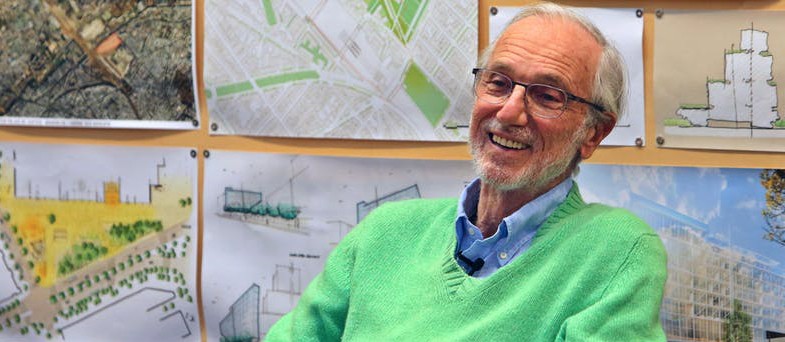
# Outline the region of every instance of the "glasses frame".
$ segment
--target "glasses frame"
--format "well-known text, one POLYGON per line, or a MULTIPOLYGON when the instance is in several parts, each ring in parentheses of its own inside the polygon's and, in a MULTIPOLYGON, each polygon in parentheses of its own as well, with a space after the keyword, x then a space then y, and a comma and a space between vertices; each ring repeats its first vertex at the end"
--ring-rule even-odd
POLYGON ((479 99, 492 104, 501 104, 506 102, 512 94, 513 91, 516 85, 522 86, 524 89, 524 101, 526 98, 526 90, 531 86, 541 86, 556 90, 564 94, 565 96, 565 101, 561 111, 558 115, 552 116, 544 116, 540 114, 534 114, 540 117, 547 118, 557 118, 561 116, 566 109, 568 101, 573 101, 585 104, 602 113, 606 112, 605 108, 588 100, 556 87, 544 84, 516 82, 506 74, 484 68, 473 68, 472 73, 475 77, 473 88, 476 97, 479 99), (506 78, 510 81, 511 85, 509 92, 498 102, 492 102, 482 98, 477 92, 478 76, 480 72, 491 72, 497 74, 506 78))

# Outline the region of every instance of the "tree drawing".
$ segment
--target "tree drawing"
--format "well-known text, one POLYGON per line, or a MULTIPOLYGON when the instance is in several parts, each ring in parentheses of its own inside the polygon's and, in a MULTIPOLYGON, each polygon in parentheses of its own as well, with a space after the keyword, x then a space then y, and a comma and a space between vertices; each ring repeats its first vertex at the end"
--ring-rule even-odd
POLYGON ((753 342, 753 336, 751 326, 751 316, 748 314, 742 311, 742 306, 740 301, 734 298, 733 305, 733 311, 727 318, 723 325, 723 342, 753 342))
POLYGON ((764 238, 785 246, 785 170, 763 169, 760 175, 760 181, 766 192, 766 205, 762 212, 763 217, 766 221, 767 225, 764 229, 766 231, 764 238))

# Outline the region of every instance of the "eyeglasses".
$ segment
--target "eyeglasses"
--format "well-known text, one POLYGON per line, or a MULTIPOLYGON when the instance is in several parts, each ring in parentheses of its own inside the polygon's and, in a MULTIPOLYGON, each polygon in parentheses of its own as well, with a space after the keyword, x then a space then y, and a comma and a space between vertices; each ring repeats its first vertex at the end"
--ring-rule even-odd
POLYGON ((493 104, 502 104, 510 97, 516 85, 524 86, 524 102, 532 114, 539 117, 552 119, 561 116, 570 100, 586 104, 601 112, 605 112, 604 107, 577 96, 558 88, 552 86, 541 84, 530 84, 513 81, 509 76, 498 72, 480 68, 474 68, 471 72, 475 75, 474 88, 475 95, 482 101, 493 104))

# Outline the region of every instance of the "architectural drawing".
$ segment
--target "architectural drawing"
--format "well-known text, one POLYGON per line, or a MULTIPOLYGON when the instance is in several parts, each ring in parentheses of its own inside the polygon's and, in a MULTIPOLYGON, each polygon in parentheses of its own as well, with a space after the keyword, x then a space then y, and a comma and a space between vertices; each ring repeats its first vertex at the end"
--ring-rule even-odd
POLYGON ((275 265, 275 271, 272 276, 271 287, 266 291, 262 300, 262 316, 261 321, 265 332, 284 315, 293 309, 297 303, 303 291, 303 282, 301 269, 300 269, 291 264, 287 266, 281 265, 275 265))
POLYGON ((259 304, 260 288, 257 284, 253 284, 237 300, 230 308, 229 312, 220 323, 220 328, 221 338, 234 341, 258 342, 260 339, 260 315, 259 304))
POLYGON ((666 121, 666 125, 691 127, 734 128, 759 129, 764 128, 785 127, 785 121, 779 120, 777 86, 772 73, 774 58, 769 51, 767 32, 750 28, 741 30, 741 41, 738 47, 732 46, 724 51, 725 63, 724 77, 716 79, 707 79, 706 86, 709 104, 685 104, 676 110, 676 115, 688 122, 674 120, 666 121))
POLYGON ((783 57, 785 30, 780 24, 785 18, 785 12, 762 10, 672 10, 656 18, 653 61, 653 93, 658 147, 785 152, 785 105, 782 100, 783 87, 777 83, 785 79, 785 70, 780 63, 783 57))
MULTIPOLYGON (((219 200, 222 204, 222 210, 218 214, 219 216, 265 227, 301 234, 309 234, 308 229, 302 224, 301 207, 297 206, 295 200, 294 183, 295 179, 306 171, 307 167, 295 172, 294 167, 296 157, 289 160, 292 172, 286 182, 265 195, 259 191, 236 189, 232 187, 225 187, 223 197, 219 200), (288 186, 289 196, 285 201, 275 201, 271 202, 271 198, 275 198, 275 194, 288 186)), ((274 185, 281 182, 277 181, 274 185)))
POLYGON ((17 289, 0 286, 0 321, 8 322, 0 331, 0 338, 18 341, 55 338, 71 341, 94 340, 200 340, 195 295, 195 205, 195 161, 186 149, 151 149, 145 152, 159 158, 133 158, 140 150, 131 148, 97 148, 73 146, 2 144, 0 148, 0 247, 3 265, 9 272, 0 274, 17 284, 17 289), (128 171, 141 170, 151 178, 142 181, 132 173, 115 174, 108 180, 97 172, 112 173, 114 167, 128 171), (58 171, 55 178, 42 167, 41 159, 58 171))
POLYGON ((306 228, 301 225, 301 221, 299 215, 301 211, 298 207, 291 203, 281 202, 272 204, 263 200, 263 196, 262 192, 246 190, 238 190, 231 187, 225 187, 224 194, 223 210, 217 215, 227 218, 250 223, 262 226, 304 234, 308 233, 306 228))
POLYGON ((271 326, 294 307, 309 283, 321 270, 330 253, 339 241, 354 229, 358 216, 385 202, 420 197, 457 197, 467 182, 474 177, 469 161, 442 161, 323 157, 223 151, 212 151, 205 164, 205 208, 202 269, 202 289, 207 337, 211 341, 227 337, 228 322, 238 320, 236 306, 254 284, 258 284, 260 297, 257 302, 259 308, 260 336, 264 336, 271 326), (291 229, 276 228, 261 221, 271 217, 258 213, 262 203, 294 203, 299 210, 295 219, 308 220, 299 227, 308 234, 298 234, 291 229), (235 312, 232 320, 226 315, 235 312))

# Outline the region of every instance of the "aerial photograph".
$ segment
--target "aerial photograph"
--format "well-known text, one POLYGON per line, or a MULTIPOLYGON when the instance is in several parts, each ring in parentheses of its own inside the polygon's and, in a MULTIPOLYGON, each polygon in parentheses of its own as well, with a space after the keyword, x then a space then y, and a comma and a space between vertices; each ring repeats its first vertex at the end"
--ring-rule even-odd
POLYGON ((95 0, 5 0, 0 3, 0 124, 38 126, 154 128, 191 128, 197 126, 192 65, 192 1, 132 0, 117 1, 95 0))

